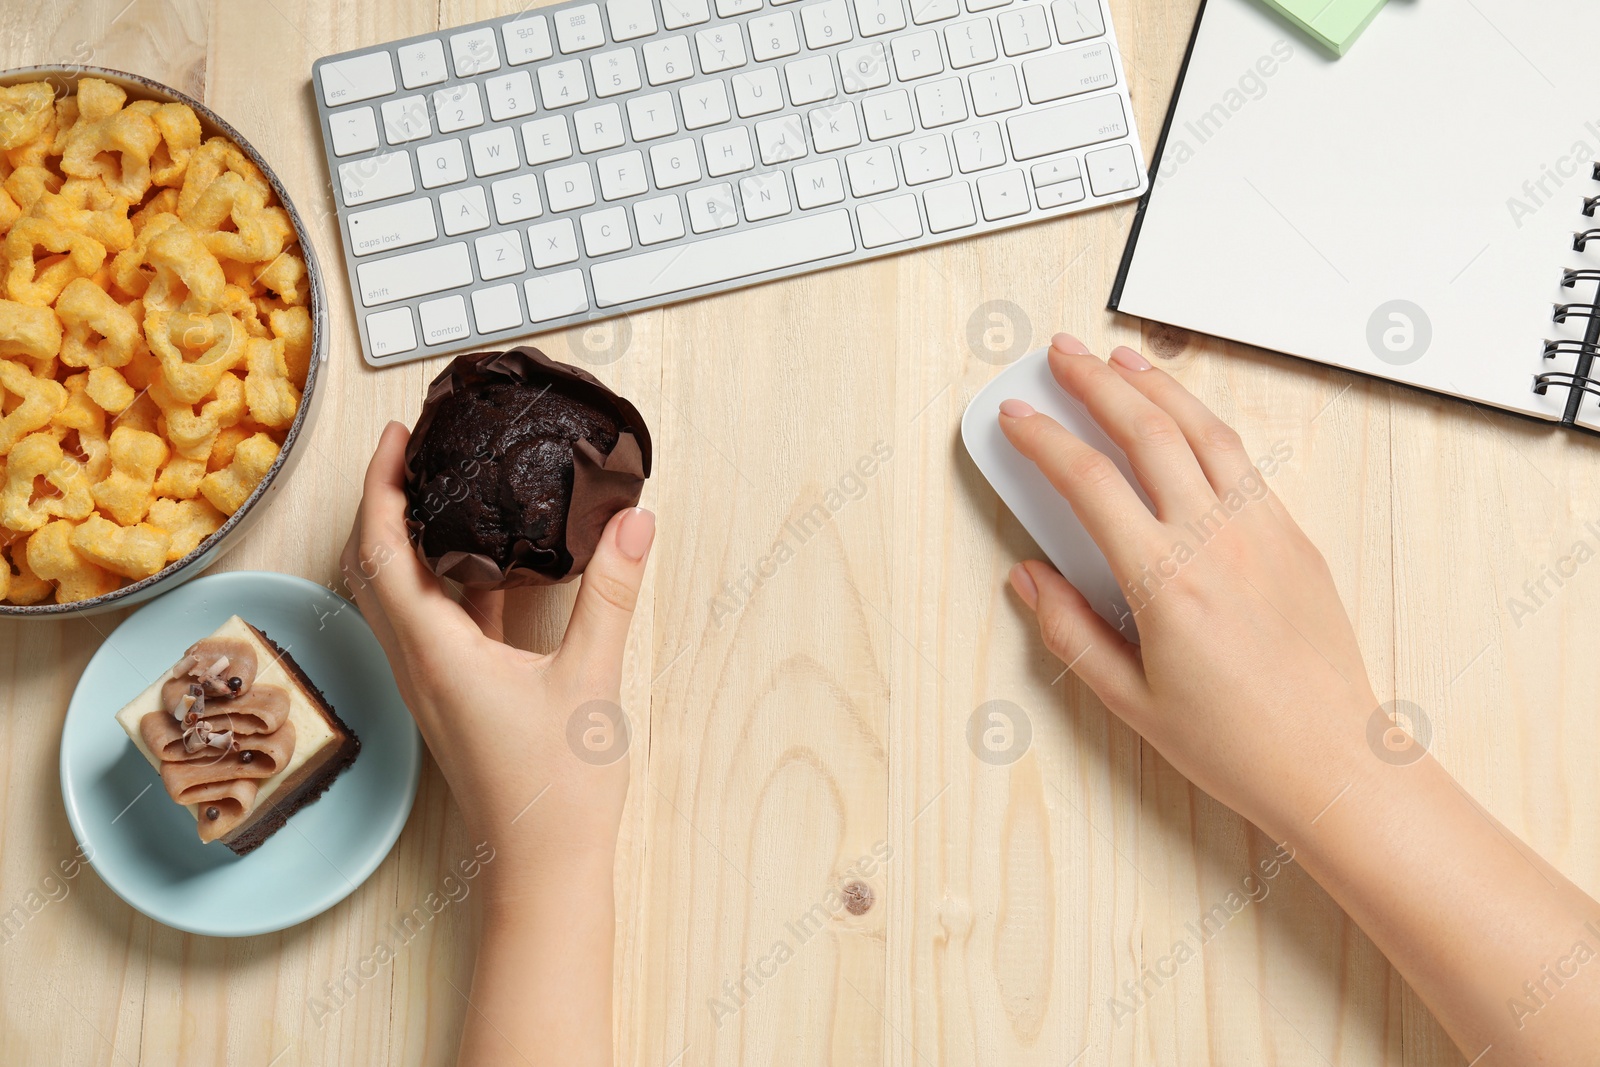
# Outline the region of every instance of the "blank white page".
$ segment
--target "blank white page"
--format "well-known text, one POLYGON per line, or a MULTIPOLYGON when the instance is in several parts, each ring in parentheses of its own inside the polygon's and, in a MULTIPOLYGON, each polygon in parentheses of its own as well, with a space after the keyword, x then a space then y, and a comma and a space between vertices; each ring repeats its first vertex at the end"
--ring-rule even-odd
MULTIPOLYGON (((1572 231, 1600 223, 1581 214, 1583 197, 1600 194, 1590 170, 1600 154, 1600 7, 1589 0, 1391 0, 1343 59, 1331 60, 1253 0, 1209 0, 1118 306, 1128 313, 1547 418, 1559 418, 1567 391, 1531 392, 1534 373, 1571 368, 1574 359, 1541 360, 1544 338, 1581 338, 1586 321, 1551 322, 1553 303, 1592 300, 1595 283, 1560 286, 1563 266, 1600 268, 1600 241, 1585 254, 1572 251, 1572 231), (1424 316, 1432 334, 1425 349, 1418 346, 1424 316)), ((1600 407, 1590 398, 1580 421, 1600 425, 1600 407)))

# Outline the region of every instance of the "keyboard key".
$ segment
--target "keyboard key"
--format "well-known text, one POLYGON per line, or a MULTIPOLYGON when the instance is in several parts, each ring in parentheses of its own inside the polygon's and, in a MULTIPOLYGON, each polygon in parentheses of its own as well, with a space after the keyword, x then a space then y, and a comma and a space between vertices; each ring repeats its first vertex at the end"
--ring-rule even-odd
POLYGON ((626 139, 623 127, 621 108, 616 103, 576 111, 573 116, 579 150, 585 153, 592 153, 621 146, 626 139))
POLYGON ((751 40, 751 53, 756 61, 761 62, 797 54, 800 50, 798 29, 793 14, 788 12, 780 12, 772 15, 750 20, 747 24, 751 40))
MULTIPOLYGON (((911 0, 912 20, 914 24, 922 25, 955 17, 960 14, 960 0, 911 0)), ((1087 0, 1093 4, 1096 0, 1087 0)))
POLYGON ((748 61, 738 23, 697 31, 695 37, 701 68, 704 73, 710 74, 742 66, 748 61))
POLYGON ((818 152, 833 151, 861 144, 861 137, 853 103, 846 101, 829 107, 814 109, 807 114, 811 128, 813 143, 818 152))
POLYGON ((931 188, 924 192, 923 197, 930 233, 941 233, 972 226, 977 222, 970 186, 967 182, 956 182, 948 185, 931 188))
POLYGON ((467 82, 433 92, 434 109, 438 120, 438 126, 441 133, 452 132, 481 125, 484 120, 477 83, 467 82))
POLYGON ((406 89, 413 89, 445 81, 449 75, 441 42, 437 40, 427 40, 408 45, 398 50, 402 86, 406 89))
POLYGON ((518 65, 549 58, 553 55, 548 24, 543 15, 515 19, 501 27, 508 65, 518 65))
POLYGON ((636 202, 633 206, 634 220, 640 246, 646 246, 685 237, 685 229, 681 206, 676 195, 669 195, 636 202))
POLYGON ((581 60, 572 60, 559 63, 542 65, 538 70, 540 93, 546 109, 583 103, 590 98, 581 60))
POLYGON ((697 189, 687 194, 691 227, 694 233, 699 234, 734 226, 740 220, 734 204, 732 186, 728 182, 697 189))
POLYGON ((522 250, 520 234, 518 230, 509 230, 476 238, 474 244, 481 278, 486 281, 526 272, 526 264, 522 250))
POLYGON ((1026 61, 1022 66, 1030 102, 1041 103, 1114 85, 1116 77, 1109 46, 1102 43, 1079 49, 1057 52, 1026 61))
POLYGON ((495 121, 501 121, 533 113, 536 109, 531 75, 526 71, 517 71, 506 75, 487 79, 484 85, 487 98, 490 118, 495 121))
POLYGON ((880 140, 909 133, 915 128, 908 95, 903 89, 867 98, 862 102, 868 138, 872 140, 880 140))
POLYGON ((1006 119, 1006 124, 1011 143, 1013 157, 1019 162, 1099 142, 1127 136, 1129 131, 1120 98, 1113 93, 1055 106, 1006 119))
POLYGON ((668 39, 648 42, 643 45, 647 79, 651 85, 656 86, 692 78, 695 73, 687 36, 676 36, 668 39))
POLYGON ((686 138, 653 146, 650 150, 651 168, 657 187, 663 189, 689 184, 700 180, 700 165, 693 138, 686 138))
POLYGON ((951 163, 946 140, 941 134, 902 141, 899 147, 904 178, 907 185, 917 185, 950 177, 952 173, 951 163))
POLYGON ((975 19, 947 26, 944 31, 951 67, 957 69, 993 61, 998 55, 992 29, 992 23, 987 19, 975 19))
POLYGON ((542 212, 537 175, 529 173, 501 180, 492 184, 490 189, 495 208, 496 221, 503 225, 538 217, 542 212))
POLYGON ((577 269, 537 278, 530 278, 523 283, 527 300, 529 320, 534 323, 567 317, 586 311, 589 305, 583 273, 577 269))
POLYGON ((910 81, 940 73, 945 69, 942 61, 937 33, 930 30, 905 35, 892 39, 891 45, 897 77, 902 81, 910 81))
POLYGON ((317 69, 325 105, 331 108, 394 93, 396 88, 393 65, 387 50, 324 64, 317 69))
POLYGON ((868 44, 840 50, 837 54, 845 93, 855 93, 888 85, 890 80, 888 57, 881 42, 873 42, 868 44))
POLYGON ((1057 40, 1064 45, 1103 34, 1105 30, 1101 9, 1097 0, 1054 0, 1051 7, 1057 31, 1057 40))
POLYGON ((853 0, 861 36, 870 37, 904 29, 906 25, 904 11, 901 5, 901 0, 853 0))
POLYGON ((387 143, 393 145, 429 137, 432 133, 425 98, 419 95, 384 102, 381 106, 387 143))
POLYGON ((998 124, 989 122, 953 131, 951 135, 956 151, 958 167, 964 174, 997 166, 1007 161, 1002 137, 998 124))
POLYGON ((637 55, 633 48, 623 48, 596 54, 590 58, 591 71, 597 96, 603 98, 637 90, 642 87, 637 55))
POLYGON ((1085 161, 1088 169, 1090 185, 1097 197, 1135 188, 1140 184, 1140 167, 1131 145, 1123 144, 1106 149, 1088 153, 1085 161))
POLYGON ((808 47, 815 50, 847 42, 853 39, 848 11, 843 0, 825 0, 802 7, 800 13, 808 47))
POLYGON ((964 94, 958 78, 947 78, 934 82, 928 82, 916 87, 915 92, 918 112, 923 128, 934 128, 965 120, 968 116, 964 94))
POLYGON ((654 7, 650 0, 608 0, 606 7, 612 39, 621 42, 652 35, 658 30, 654 7))
POLYGON ((697 84, 679 89, 678 94, 685 129, 692 130, 728 122, 731 116, 726 83, 719 79, 697 84))
POLYGON ((398 354, 414 350, 418 346, 412 314, 410 308, 402 307, 367 315, 365 320, 369 347, 374 357, 380 357, 398 354))
POLYGON ((515 169, 520 165, 516 144, 516 132, 508 126, 473 134, 469 138, 469 149, 472 157, 474 173, 481 178, 515 169))
POLYGON ((999 65, 968 74, 974 114, 985 116, 1020 107, 1022 101, 1015 68, 1009 65, 999 65))
POLYGON ((605 307, 734 280, 836 257, 855 250, 855 241, 848 210, 840 209, 815 215, 806 215, 761 227, 747 229, 675 247, 665 248, 595 265, 591 272, 597 305, 605 307))
POLYGON ((438 236, 431 199, 422 198, 353 213, 348 217, 348 229, 353 256, 359 257, 434 240, 438 236))
POLYGON ((493 29, 486 27, 451 35, 450 44, 456 76, 464 78, 500 69, 500 59, 493 29))
POLYGON ((967 8, 969 12, 975 13, 1009 5, 1013 0, 967 0, 967 8))
POLYGON ((567 166, 548 169, 544 174, 547 194, 546 199, 551 211, 564 211, 593 205, 596 201, 590 169, 588 162, 579 162, 567 166))
POLYGON ((868 249, 913 239, 922 236, 923 230, 915 195, 908 194, 858 205, 856 215, 860 229, 862 246, 868 249))
POLYGON ((379 145, 375 117, 372 107, 362 107, 329 116, 329 128, 335 156, 340 157, 375 149, 379 145))
POLYGON ((802 117, 792 114, 758 123, 755 128, 762 164, 770 166, 800 158, 808 154, 802 117))
POLYGON ((356 270, 363 306, 369 306, 419 296, 469 284, 474 280, 466 243, 459 242, 358 264, 356 270))
POLYGON ((1030 175, 1033 185, 1037 188, 1080 177, 1080 167, 1076 156, 1067 156, 1059 159, 1036 164, 1030 168, 1030 175))
POLYGON ((708 0, 661 0, 664 29, 673 30, 709 21, 711 16, 708 0))
POLYGON ((1052 44, 1044 8, 1037 4, 1026 4, 1016 9, 1001 13, 996 20, 1000 32, 1002 47, 1009 57, 1040 50, 1048 47, 1052 44))
POLYGON ((893 156, 889 148, 884 147, 846 155, 846 165, 853 195, 859 198, 897 189, 898 183, 893 156))
POLYGON ((841 202, 844 198, 844 187, 839 165, 836 159, 829 158, 795 167, 792 172, 795 188, 795 196, 799 207, 804 210, 841 202))
POLYGON ((628 211, 620 206, 584 214, 580 219, 586 253, 592 258, 626 250, 633 246, 627 219, 628 211))
POLYGON ((415 184, 408 152, 401 151, 371 156, 341 164, 338 169, 342 198, 346 206, 367 203, 415 192, 415 184))
POLYGON ((1035 195, 1040 209, 1048 209, 1083 200, 1086 195, 1083 182, 1077 178, 1036 188, 1035 195))
POLYGON ((606 42, 598 5, 586 4, 576 7, 553 12, 558 46, 562 52, 568 54, 601 46, 606 42))
POLYGON ((501 331, 522 325, 523 320, 516 285, 510 283, 476 291, 472 295, 473 316, 479 333, 486 334, 501 331))
POLYGON ((1006 170, 994 174, 986 175, 978 179, 979 198, 985 220, 994 221, 1024 213, 1030 209, 1026 180, 1021 170, 1006 170))
POLYGON ((531 255, 535 268, 542 269, 575 261, 578 257, 575 230, 571 219, 559 219, 528 228, 527 233, 531 255))
POLYGON ((792 61, 784 65, 785 76, 788 86, 791 103, 797 107, 829 99, 838 94, 834 77, 831 57, 825 54, 801 60, 792 61))
POLYGON ((678 132, 677 119, 670 92, 661 92, 632 97, 627 101, 629 125, 634 141, 643 141, 670 135, 678 132))
POLYGON ((719 17, 728 18, 751 13, 761 9, 761 0, 716 0, 716 9, 719 17))
POLYGON ((782 171, 771 171, 742 178, 739 183, 740 195, 746 219, 751 222, 756 222, 790 213, 792 209, 785 177, 782 171))
POLYGON ((606 157, 597 162, 602 198, 608 201, 642 194, 648 190, 643 154, 638 149, 606 157))
POLYGON ((486 196, 483 187, 476 187, 442 193, 439 197, 439 207, 445 235, 454 236, 486 228, 490 225, 490 220, 486 196))
POLYGON ((534 166, 570 157, 573 151, 568 126, 565 117, 558 115, 524 123, 521 128, 524 151, 528 163, 534 166))
POLYGON ((461 294, 420 303, 418 308, 424 342, 429 345, 436 345, 468 337, 471 331, 467 319, 465 300, 461 294))
POLYGON ((706 162, 706 169, 709 176, 716 177, 750 169, 754 166, 753 152, 747 127, 736 126, 725 130, 721 130, 706 134, 702 139, 706 162))
POLYGON ((761 68, 754 71, 738 74, 732 80, 737 111, 741 118, 747 118, 782 110, 784 102, 777 71, 772 68, 761 68))

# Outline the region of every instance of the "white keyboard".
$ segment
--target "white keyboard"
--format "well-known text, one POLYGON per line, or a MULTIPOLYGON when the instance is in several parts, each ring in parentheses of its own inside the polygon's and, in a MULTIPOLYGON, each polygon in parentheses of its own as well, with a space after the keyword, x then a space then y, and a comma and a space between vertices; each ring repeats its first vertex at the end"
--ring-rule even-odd
POLYGON ((516 337, 1013 226, 1139 196, 1147 183, 1111 22, 1102 0, 581 0, 318 60, 312 77, 365 359, 376 366, 490 346, 516 337))

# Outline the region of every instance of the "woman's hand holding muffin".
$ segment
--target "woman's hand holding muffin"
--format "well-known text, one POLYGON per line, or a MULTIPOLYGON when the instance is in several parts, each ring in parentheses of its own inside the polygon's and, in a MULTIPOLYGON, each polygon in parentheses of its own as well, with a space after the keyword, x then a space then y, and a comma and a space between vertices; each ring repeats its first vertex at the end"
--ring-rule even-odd
POLYGON ((604 529, 587 568, 565 637, 556 652, 541 656, 511 647, 500 640, 504 592, 471 592, 458 604, 418 556, 408 537, 404 459, 409 433, 393 422, 385 429, 367 473, 362 503, 341 563, 347 581, 395 670, 400 690, 459 805, 472 842, 487 841, 495 852, 483 875, 485 920, 461 1051, 461 1063, 610 1064, 613 909, 612 875, 617 831, 628 782, 628 760, 581 759, 568 740, 568 722, 586 706, 617 709, 626 639, 655 526, 653 514, 637 507, 618 512, 604 529))

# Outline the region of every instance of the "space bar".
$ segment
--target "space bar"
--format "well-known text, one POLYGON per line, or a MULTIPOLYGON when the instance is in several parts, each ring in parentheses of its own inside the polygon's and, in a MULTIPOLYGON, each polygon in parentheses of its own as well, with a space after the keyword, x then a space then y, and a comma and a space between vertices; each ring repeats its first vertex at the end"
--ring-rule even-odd
POLYGON ((812 216, 806 216, 769 226, 747 229, 592 266, 590 273, 597 306, 611 306, 752 276, 848 253, 856 248, 849 212, 843 209, 812 216))

